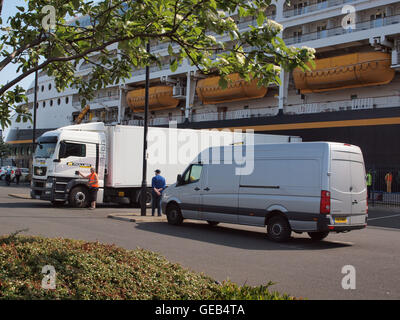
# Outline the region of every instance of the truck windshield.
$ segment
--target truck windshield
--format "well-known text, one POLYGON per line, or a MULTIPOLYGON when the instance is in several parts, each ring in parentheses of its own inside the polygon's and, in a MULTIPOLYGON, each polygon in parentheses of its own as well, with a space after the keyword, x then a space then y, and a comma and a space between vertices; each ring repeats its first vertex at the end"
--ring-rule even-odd
POLYGON ((51 142, 47 143, 39 143, 36 148, 35 154, 35 158, 51 158, 54 153, 56 147, 56 143, 52 143, 51 142))

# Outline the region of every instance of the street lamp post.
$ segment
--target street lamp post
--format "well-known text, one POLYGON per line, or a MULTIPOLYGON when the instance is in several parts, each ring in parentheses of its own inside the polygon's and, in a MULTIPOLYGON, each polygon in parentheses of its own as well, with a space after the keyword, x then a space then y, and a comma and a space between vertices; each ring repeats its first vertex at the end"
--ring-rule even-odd
POLYGON ((38 72, 36 69, 35 74, 34 94, 33 113, 33 123, 32 142, 32 151, 35 152, 36 136, 36 124, 37 106, 38 101, 37 103, 38 97, 37 98, 38 81, 38 72))
MULTIPOLYGON (((141 197, 141 216, 146 216, 146 210, 147 188, 147 180, 146 182, 147 174, 147 145, 148 123, 148 115, 149 93, 149 84, 150 68, 149 63, 146 67, 145 95, 144 118, 144 128, 143 151, 143 163, 142 174, 141 197)), ((147 43, 147 53, 150 53, 150 40, 147 43)))

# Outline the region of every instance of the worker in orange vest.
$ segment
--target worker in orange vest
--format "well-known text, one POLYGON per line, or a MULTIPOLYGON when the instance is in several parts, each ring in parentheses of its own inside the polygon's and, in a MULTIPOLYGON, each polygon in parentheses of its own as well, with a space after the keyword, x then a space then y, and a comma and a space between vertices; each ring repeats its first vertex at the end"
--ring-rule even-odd
POLYGON ((88 181, 89 193, 89 198, 91 203, 90 210, 94 210, 96 207, 96 202, 99 185, 98 178, 98 176, 93 167, 91 167, 90 170, 91 173, 88 176, 84 176, 82 173, 78 172, 80 176, 84 178, 90 180, 88 181))
POLYGON ((388 172, 385 176, 385 180, 387 187, 387 192, 390 193, 391 193, 391 188, 393 177, 392 173, 390 172, 388 172))

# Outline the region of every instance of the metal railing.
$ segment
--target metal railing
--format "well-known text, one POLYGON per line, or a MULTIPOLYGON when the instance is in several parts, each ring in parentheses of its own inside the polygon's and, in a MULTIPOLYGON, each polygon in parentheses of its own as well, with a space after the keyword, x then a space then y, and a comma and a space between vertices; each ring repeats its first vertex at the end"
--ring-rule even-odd
POLYGON ((378 168, 368 169, 367 167, 367 172, 370 172, 372 177, 372 185, 368 189, 368 193, 369 205, 376 206, 374 205, 395 206, 400 206, 400 167, 390 167, 386 168, 378 168))
POLYGON ((305 14, 321 10, 340 5, 347 3, 350 3, 355 1, 353 0, 328 0, 318 3, 312 4, 308 6, 298 8, 288 9, 283 11, 283 16, 286 18, 305 14))
POLYGON ((339 35, 348 34, 389 25, 396 24, 400 23, 400 15, 395 15, 373 20, 369 20, 361 22, 356 23, 354 29, 345 29, 341 26, 325 30, 308 33, 294 37, 285 37, 283 38, 286 44, 286 45, 290 45, 300 43, 331 37, 339 35))
MULTIPOLYGON (((88 102, 90 104, 101 103, 110 101, 114 101, 118 102, 119 98, 119 94, 120 93, 109 96, 106 96, 98 98, 96 98, 88 102)), ((81 101, 78 99, 74 99, 72 103, 73 108, 74 107, 79 106, 81 105, 81 101)))

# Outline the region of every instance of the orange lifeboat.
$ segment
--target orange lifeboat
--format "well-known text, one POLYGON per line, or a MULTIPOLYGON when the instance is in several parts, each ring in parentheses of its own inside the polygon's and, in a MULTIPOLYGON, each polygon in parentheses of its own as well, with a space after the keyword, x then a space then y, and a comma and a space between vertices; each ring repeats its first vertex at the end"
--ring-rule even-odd
POLYGON ((236 101, 260 98, 264 97, 267 92, 267 87, 258 87, 256 79, 249 82, 241 78, 238 73, 235 73, 227 76, 228 80, 229 79, 227 88, 223 89, 219 86, 220 77, 218 76, 205 78, 199 81, 197 85, 196 90, 198 96, 204 104, 216 104, 236 101))
MULTIPOLYGON (((149 110, 161 110, 175 108, 180 104, 178 99, 173 98, 173 88, 170 86, 157 86, 149 88, 149 110)), ((136 89, 128 92, 127 97, 127 103, 130 108, 135 112, 139 112, 144 111, 145 101, 145 89, 136 89)))
POLYGON ((293 76, 296 88, 302 93, 330 91, 342 89, 369 86, 388 84, 392 81, 395 75, 395 71, 391 67, 391 55, 381 52, 366 52, 364 53, 356 53, 340 56, 315 60, 315 69, 304 72, 298 68, 293 71, 293 76))

